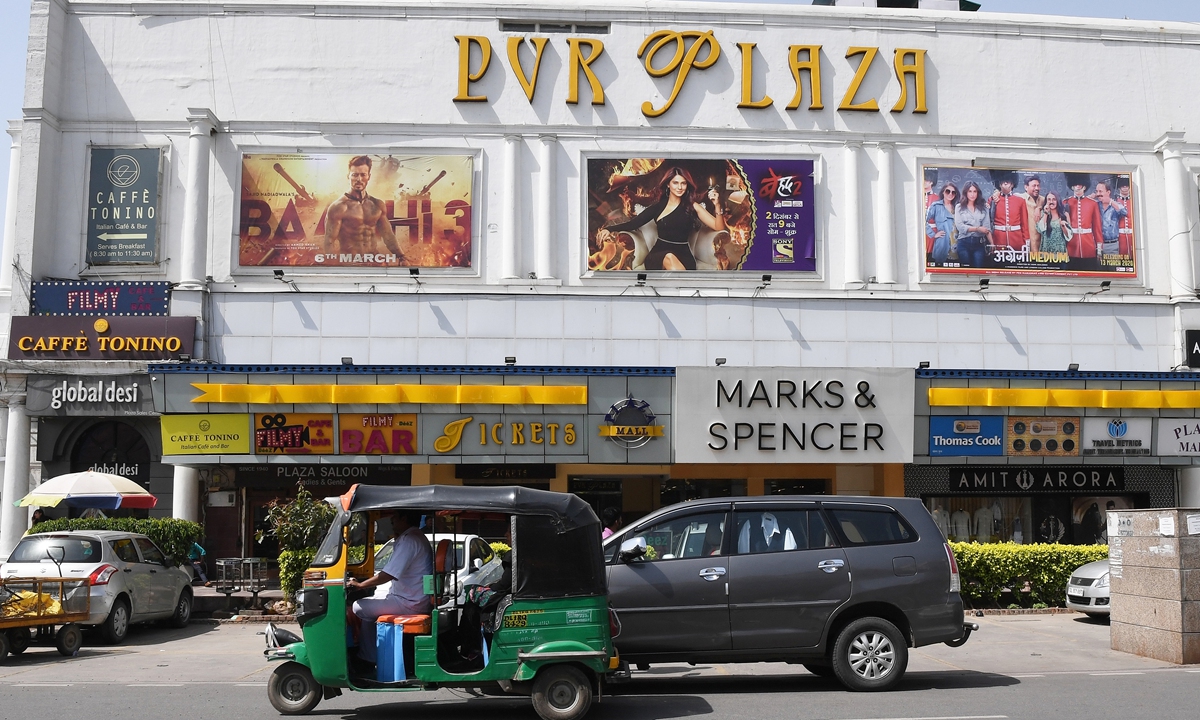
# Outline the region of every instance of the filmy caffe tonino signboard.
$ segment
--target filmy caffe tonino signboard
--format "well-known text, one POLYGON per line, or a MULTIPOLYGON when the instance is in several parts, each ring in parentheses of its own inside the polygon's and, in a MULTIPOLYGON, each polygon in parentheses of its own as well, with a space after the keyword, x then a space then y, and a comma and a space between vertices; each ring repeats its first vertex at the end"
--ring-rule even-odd
POLYGON ((181 354, 192 355, 196 323, 195 317, 113 317, 13 316, 12 320, 8 355, 9 359, 45 359, 76 360, 80 359, 161 360, 177 359, 181 354))
POLYGON ((911 463, 913 456, 914 375, 910 369, 846 368, 681 368, 677 369, 675 423, 676 458, 684 462, 718 463, 737 462, 770 463, 911 463))

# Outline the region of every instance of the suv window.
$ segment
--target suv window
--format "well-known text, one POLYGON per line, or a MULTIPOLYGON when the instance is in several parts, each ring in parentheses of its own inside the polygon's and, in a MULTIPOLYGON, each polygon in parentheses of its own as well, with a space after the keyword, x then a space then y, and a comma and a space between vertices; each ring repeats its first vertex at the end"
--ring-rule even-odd
POLYGON ((723 550, 726 512, 720 511, 674 517, 626 537, 645 537, 648 549, 644 561, 692 558, 721 555, 723 550))
POLYGON ((110 545, 118 559, 125 562, 132 563, 140 562, 139 556, 132 540, 128 538, 122 538, 111 541, 110 545))
POLYGON ((471 542, 474 549, 473 555, 485 564, 491 561, 494 555, 490 545, 481 539, 475 539, 471 542))
POLYGON ((89 538, 32 536, 24 539, 16 546, 6 562, 13 563, 37 563, 43 561, 53 562, 50 548, 60 548, 63 554, 62 564, 81 564, 102 562, 102 546, 99 541, 89 538))
POLYGON ((134 538, 135 541, 141 553, 144 562, 154 564, 163 564, 165 561, 165 557, 159 549, 149 539, 143 538, 134 538))
POLYGON ((916 541, 916 534, 896 512, 891 510, 870 510, 828 509, 845 543, 856 546, 901 543, 916 541))
POLYGON ((753 554, 808 549, 809 527, 808 510, 763 509, 750 511, 736 511, 734 525, 736 532, 736 553, 741 554, 753 554))

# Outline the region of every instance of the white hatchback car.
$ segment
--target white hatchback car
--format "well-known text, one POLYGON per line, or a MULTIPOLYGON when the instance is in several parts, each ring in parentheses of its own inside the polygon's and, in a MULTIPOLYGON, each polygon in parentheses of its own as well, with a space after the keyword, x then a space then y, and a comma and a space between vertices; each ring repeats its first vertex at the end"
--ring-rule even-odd
POLYGON ((1110 568, 1108 559, 1085 564, 1076 569, 1072 574, 1066 589, 1066 604, 1069 609, 1084 613, 1092 617, 1107 617, 1110 613, 1110 568))
POLYGON ((111 531, 70 531, 26 536, 16 546, 5 563, 0 564, 0 577, 53 577, 86 578, 90 580, 90 617, 84 626, 98 626, 106 642, 119 643, 124 639, 131 623, 168 619, 174 627, 186 627, 191 615, 193 597, 188 571, 173 565, 149 538, 139 534, 111 531))

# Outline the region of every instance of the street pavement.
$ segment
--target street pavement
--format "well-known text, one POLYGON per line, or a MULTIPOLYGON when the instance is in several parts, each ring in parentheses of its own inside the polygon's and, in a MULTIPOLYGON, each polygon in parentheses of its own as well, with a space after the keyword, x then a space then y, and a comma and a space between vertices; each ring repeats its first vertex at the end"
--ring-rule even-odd
MULTIPOLYGON (((973 618, 982 627, 964 647, 931 646, 912 650, 907 678, 898 690, 887 693, 851 693, 798 667, 781 664, 713 665, 664 665, 634 672, 631 682, 612 687, 589 716, 589 720, 663 720, 701 716, 734 720, 876 720, 880 719, 999 720, 1004 718, 1104 720, 1196 718, 1200 704, 1200 666, 1181 667, 1109 650, 1108 626, 1076 615, 1032 615, 973 618)), ((279 717, 266 699, 265 683, 273 667, 263 659, 262 625, 196 623, 184 630, 136 626, 123 646, 104 646, 89 635, 77 658, 63 658, 51 647, 36 647, 0 666, 0 715, 6 718, 68 716, 130 720, 209 717, 231 720, 279 717)), ((465 691, 440 690, 435 692, 350 693, 320 704, 313 715, 366 720, 402 716, 447 720, 537 720, 527 698, 476 697, 465 691)))

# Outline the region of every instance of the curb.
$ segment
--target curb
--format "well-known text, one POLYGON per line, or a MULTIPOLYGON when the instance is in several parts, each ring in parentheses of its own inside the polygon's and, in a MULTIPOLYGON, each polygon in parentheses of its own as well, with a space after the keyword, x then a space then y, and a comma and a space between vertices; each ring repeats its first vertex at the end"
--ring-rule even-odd
POLYGON ((295 615, 265 615, 259 616, 236 616, 232 618, 193 618, 192 622, 214 624, 253 624, 282 623, 293 624, 297 623, 295 615))
POLYGON ((965 617, 978 617, 975 613, 981 613, 985 616, 1028 615, 1082 614, 1074 610, 1066 608, 1052 608, 1030 609, 1021 608, 1023 609, 992 609, 970 610, 965 612, 965 617))

